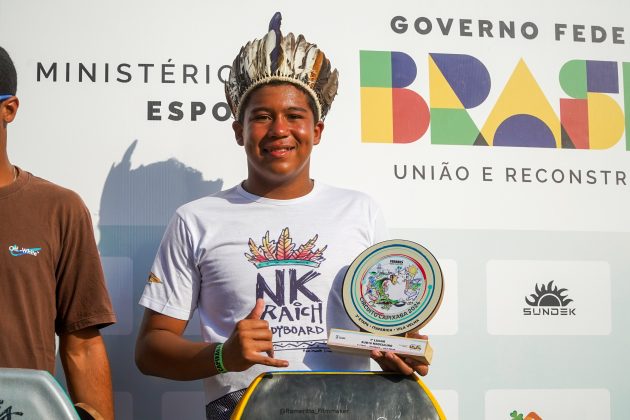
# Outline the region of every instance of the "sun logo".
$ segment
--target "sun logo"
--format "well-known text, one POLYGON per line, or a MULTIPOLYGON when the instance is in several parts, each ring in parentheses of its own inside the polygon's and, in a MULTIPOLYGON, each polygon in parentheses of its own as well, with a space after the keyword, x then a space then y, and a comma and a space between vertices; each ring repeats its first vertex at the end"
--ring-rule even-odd
POLYGON ((545 287, 544 283, 541 288, 537 283, 535 289, 536 294, 530 294, 531 302, 529 297, 525 298, 526 303, 531 306, 566 306, 574 300, 570 299, 567 299, 567 296, 562 294, 568 290, 566 288, 558 289, 558 287, 553 285, 553 279, 545 287))
POLYGON ((250 254, 245 253, 244 256, 258 268, 270 266, 287 265, 300 265, 314 267, 318 267, 324 261, 323 252, 327 249, 327 245, 320 249, 313 250, 319 235, 316 235, 295 250, 296 246, 289 234, 289 228, 287 227, 282 230, 277 242, 270 239, 269 231, 263 236, 261 245, 257 246, 255 242, 250 238, 249 243, 250 254))

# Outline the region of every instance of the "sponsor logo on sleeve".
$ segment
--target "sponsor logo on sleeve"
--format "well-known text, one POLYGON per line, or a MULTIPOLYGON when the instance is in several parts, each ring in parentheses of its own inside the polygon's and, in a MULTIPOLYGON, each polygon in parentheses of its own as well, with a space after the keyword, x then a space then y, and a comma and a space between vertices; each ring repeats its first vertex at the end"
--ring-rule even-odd
POLYGON ((155 275, 154 273, 150 272, 147 281, 149 283, 162 283, 162 280, 155 275))

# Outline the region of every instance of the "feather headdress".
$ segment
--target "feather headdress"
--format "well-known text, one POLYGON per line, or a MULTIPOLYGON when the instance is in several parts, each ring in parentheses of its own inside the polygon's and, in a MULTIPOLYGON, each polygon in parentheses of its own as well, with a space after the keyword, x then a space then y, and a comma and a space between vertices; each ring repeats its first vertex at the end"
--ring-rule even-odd
POLYGON ((280 12, 276 12, 269 23, 269 31, 262 39, 250 41, 242 48, 233 63, 228 81, 225 86, 226 97, 234 117, 239 120, 241 111, 241 106, 247 96, 258 86, 273 81, 282 81, 298 85, 312 96, 317 106, 316 120, 323 120, 329 110, 338 88, 338 73, 336 69, 332 70, 330 62, 316 44, 308 43, 302 35, 295 36, 291 33, 285 36, 281 33, 280 28, 282 17, 280 12))

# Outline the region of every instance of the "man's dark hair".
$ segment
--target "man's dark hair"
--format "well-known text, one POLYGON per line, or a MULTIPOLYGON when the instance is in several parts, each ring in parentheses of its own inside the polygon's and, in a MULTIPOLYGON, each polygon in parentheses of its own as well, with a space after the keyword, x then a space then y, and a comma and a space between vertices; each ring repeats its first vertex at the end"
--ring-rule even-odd
POLYGON ((0 47, 0 95, 7 95, 5 94, 15 95, 17 91, 17 75, 15 67, 8 53, 4 48, 0 47))

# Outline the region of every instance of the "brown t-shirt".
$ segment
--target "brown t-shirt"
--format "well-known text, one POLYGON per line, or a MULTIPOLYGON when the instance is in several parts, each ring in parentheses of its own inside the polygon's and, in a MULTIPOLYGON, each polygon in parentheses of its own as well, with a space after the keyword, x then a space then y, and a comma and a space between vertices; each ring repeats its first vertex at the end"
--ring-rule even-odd
POLYGON ((20 170, 17 181, 0 189, 0 366, 40 369, 53 373, 55 364, 55 345, 54 332, 60 335, 77 331, 90 326, 102 327, 114 323, 115 318, 105 283, 88 210, 76 193, 20 170))

